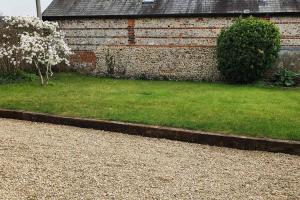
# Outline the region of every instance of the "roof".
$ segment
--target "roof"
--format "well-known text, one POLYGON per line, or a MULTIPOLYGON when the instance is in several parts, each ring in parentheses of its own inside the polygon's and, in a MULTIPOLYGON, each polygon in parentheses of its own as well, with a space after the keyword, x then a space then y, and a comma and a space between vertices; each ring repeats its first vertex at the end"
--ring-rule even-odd
POLYGON ((114 17, 118 18, 123 17, 141 17, 170 16, 179 16, 224 15, 231 15, 250 14, 254 15, 259 14, 277 14, 281 13, 290 14, 295 14, 300 15, 300 0, 154 0, 154 3, 142 3, 144 0, 54 0, 44 12, 43 15, 45 18, 58 17, 114 17))

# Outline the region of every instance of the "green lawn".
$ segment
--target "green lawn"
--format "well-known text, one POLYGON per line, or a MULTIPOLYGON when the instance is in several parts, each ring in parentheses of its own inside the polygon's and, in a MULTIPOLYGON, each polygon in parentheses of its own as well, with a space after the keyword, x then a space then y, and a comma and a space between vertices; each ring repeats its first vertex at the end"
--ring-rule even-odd
POLYGON ((0 85, 0 108, 32 111, 70 116, 113 120, 183 128, 231 134, 294 140, 300 140, 300 88, 289 89, 275 88, 270 88, 259 86, 239 86, 216 83, 204 83, 190 82, 156 81, 118 80, 104 78, 96 78, 73 74, 59 74, 50 86, 42 87, 36 82, 19 84, 0 85))

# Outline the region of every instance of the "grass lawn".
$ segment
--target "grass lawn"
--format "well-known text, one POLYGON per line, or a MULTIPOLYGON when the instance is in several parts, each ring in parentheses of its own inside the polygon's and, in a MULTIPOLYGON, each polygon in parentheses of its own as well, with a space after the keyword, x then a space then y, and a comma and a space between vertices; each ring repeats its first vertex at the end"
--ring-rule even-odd
POLYGON ((41 112, 69 116, 113 120, 174 127, 231 134, 294 140, 300 140, 300 88, 289 89, 275 88, 270 88, 259 86, 239 86, 216 83, 207 83, 159 81, 119 80, 89 77, 75 74, 58 74, 52 85, 41 87, 37 82, 5 85, 0 85, 0 108, 41 112))

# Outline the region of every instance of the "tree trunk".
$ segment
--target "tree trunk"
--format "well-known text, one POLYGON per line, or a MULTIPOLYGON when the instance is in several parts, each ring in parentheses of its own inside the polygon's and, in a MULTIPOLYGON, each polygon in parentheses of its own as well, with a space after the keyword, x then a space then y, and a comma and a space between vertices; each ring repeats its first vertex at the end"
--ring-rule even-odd
POLYGON ((40 77, 40 81, 42 86, 44 85, 44 81, 43 76, 39 67, 38 66, 38 65, 35 61, 34 63, 36 68, 39 76, 40 77))
POLYGON ((46 71, 46 84, 48 84, 49 80, 49 70, 50 66, 51 65, 47 64, 46 71))

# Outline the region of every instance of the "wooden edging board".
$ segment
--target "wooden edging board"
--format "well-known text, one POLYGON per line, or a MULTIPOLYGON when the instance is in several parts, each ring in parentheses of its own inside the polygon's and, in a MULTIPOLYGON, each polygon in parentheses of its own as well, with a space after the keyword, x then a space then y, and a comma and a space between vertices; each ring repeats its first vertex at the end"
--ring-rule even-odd
POLYGON ((83 128, 87 128, 106 131, 123 133, 126 134, 144 136, 144 137, 161 138, 186 142, 202 144, 214 146, 225 147, 246 150, 266 151, 270 152, 283 153, 295 155, 300 155, 300 142, 296 141, 290 141, 270 139, 257 138, 218 134, 198 131, 156 126, 152 126, 130 123, 118 122, 114 121, 98 120, 78 118, 60 116, 22 111, 16 111, 4 109, 0 109, 0 118, 5 118, 30 121, 35 122, 51 123, 52 124, 72 126, 83 128))

